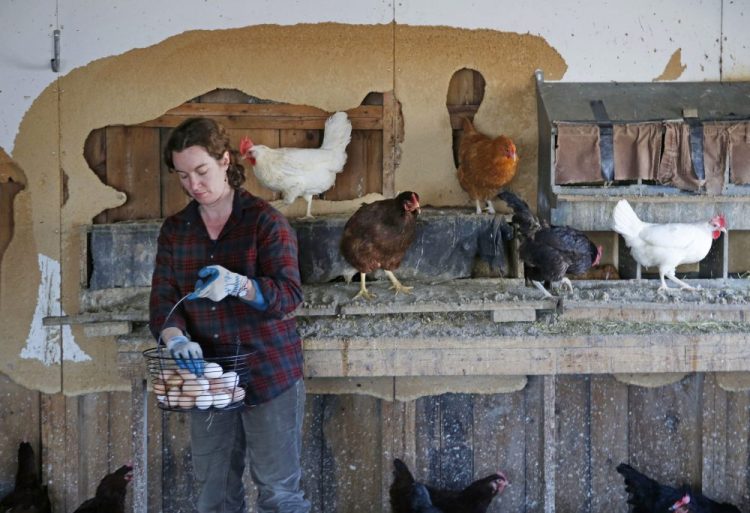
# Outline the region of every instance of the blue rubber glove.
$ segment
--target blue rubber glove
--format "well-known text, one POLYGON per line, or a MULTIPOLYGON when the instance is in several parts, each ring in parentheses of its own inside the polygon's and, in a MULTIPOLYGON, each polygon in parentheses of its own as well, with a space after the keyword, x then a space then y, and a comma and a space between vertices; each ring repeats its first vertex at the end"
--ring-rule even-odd
POLYGON ((197 376, 202 376, 204 369, 204 363, 202 350, 199 344, 190 340, 185 335, 180 335, 171 338, 167 343, 167 348, 179 367, 188 370, 197 376))
POLYGON ((208 298, 216 302, 220 301, 229 295, 240 297, 244 297, 247 293, 246 285, 248 281, 247 277, 230 271, 219 265, 212 265, 201 268, 197 275, 202 279, 197 280, 194 291, 188 297, 188 299, 208 298))

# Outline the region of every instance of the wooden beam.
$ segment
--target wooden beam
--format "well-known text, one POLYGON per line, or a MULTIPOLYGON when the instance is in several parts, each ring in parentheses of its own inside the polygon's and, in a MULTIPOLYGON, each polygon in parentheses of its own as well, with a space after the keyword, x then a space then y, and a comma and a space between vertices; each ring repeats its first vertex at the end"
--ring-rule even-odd
MULTIPOLYGON (((229 129, 323 129, 326 121, 331 113, 309 106, 269 104, 195 103, 187 103, 168 111, 164 115, 134 126, 149 127, 174 127, 189 117, 204 116, 212 117, 229 129)), ((383 126, 383 107, 378 105, 363 105, 346 111, 354 130, 381 130, 383 126)))
POLYGON ((383 130, 382 145, 383 149, 382 153, 383 157, 382 178, 382 194, 387 198, 391 198, 395 196, 395 170, 397 166, 397 147, 400 143, 400 125, 401 121, 400 116, 400 107, 393 91, 390 91, 383 94, 382 128, 383 130))
POLYGON ((557 378, 553 375, 545 375, 544 380, 544 447, 543 451, 544 455, 544 464, 543 468, 544 484, 544 513, 555 513, 555 509, 557 456, 556 446, 557 442, 556 436, 557 432, 556 425, 555 405, 556 397, 555 382, 557 378))

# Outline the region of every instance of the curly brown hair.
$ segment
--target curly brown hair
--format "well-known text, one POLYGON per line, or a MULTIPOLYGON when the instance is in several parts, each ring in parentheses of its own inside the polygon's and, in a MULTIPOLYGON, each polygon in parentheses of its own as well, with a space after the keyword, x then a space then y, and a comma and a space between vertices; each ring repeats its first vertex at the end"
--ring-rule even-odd
POLYGON ((163 158, 171 173, 175 171, 172 156, 173 152, 179 152, 191 146, 199 146, 204 148, 214 159, 219 160, 223 157, 224 152, 228 152, 230 161, 227 171, 228 184, 235 189, 239 189, 245 181, 245 171, 243 165, 239 163, 239 153, 231 148, 228 135, 225 128, 213 119, 202 117, 196 117, 185 120, 172 131, 163 151, 163 158))

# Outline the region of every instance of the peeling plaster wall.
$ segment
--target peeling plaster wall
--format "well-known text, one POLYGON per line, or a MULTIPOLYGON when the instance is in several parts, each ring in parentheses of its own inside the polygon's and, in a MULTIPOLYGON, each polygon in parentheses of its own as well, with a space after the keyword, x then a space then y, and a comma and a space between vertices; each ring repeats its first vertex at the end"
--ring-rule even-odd
POLYGON ((102 184, 87 166, 81 152, 89 130, 112 124, 131 124, 156 117, 169 108, 215 88, 236 88, 259 97, 335 110, 357 106, 368 92, 394 89, 403 106, 405 130, 401 164, 396 171, 397 189, 418 189, 427 204, 468 206, 468 199, 458 186, 451 158, 446 93, 452 73, 466 66, 480 71, 488 84, 475 123, 488 134, 507 133, 515 137, 522 160, 513 188, 530 198, 536 186, 536 117, 532 71, 541 67, 551 80, 652 80, 669 71, 669 79, 688 80, 750 79, 750 56, 746 50, 750 36, 742 27, 745 6, 728 0, 647 2, 639 0, 620 7, 582 0, 573 6, 549 0, 533 0, 524 4, 478 0, 469 8, 449 1, 359 2, 353 11, 350 1, 330 0, 308 6, 289 2, 253 2, 224 0, 220 9, 201 0, 167 1, 154 12, 151 1, 139 0, 119 4, 41 0, 32 3, 7 1, 0 4, 0 148, 15 161, 27 186, 14 197, 14 236, 1 259, 0 277, 0 322, 5 327, 0 343, 5 355, 0 370, 22 385, 50 392, 75 393, 126 386, 116 376, 115 349, 111 339, 85 338, 81 329, 35 328, 34 315, 75 314, 79 307, 81 228, 102 210, 122 204, 125 195, 102 184), (20 358, 40 338, 58 349, 64 368, 43 358, 20 358), (49 71, 52 29, 62 29, 62 70, 58 76, 49 71), (63 205, 63 175, 68 179, 69 197, 63 205), (60 282, 59 290, 45 292, 44 285, 60 282))

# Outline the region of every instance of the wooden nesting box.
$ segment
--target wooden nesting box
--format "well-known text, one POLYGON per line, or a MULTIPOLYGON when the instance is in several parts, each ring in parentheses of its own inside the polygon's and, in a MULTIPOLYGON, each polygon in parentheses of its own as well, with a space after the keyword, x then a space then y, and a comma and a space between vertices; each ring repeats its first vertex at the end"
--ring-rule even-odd
MULTIPOLYGON (((545 83, 542 71, 536 72, 539 132, 539 174, 538 215, 554 224, 564 224, 588 231, 610 231, 613 207, 619 199, 626 197, 643 220, 661 223, 707 220, 719 212, 727 217, 730 231, 750 230, 750 219, 745 214, 750 201, 750 82, 652 83, 545 83)), ((723 235, 700 266, 699 276, 703 278, 728 277, 729 236, 723 235)), ((618 242, 621 276, 640 277, 640 271, 618 242)))

